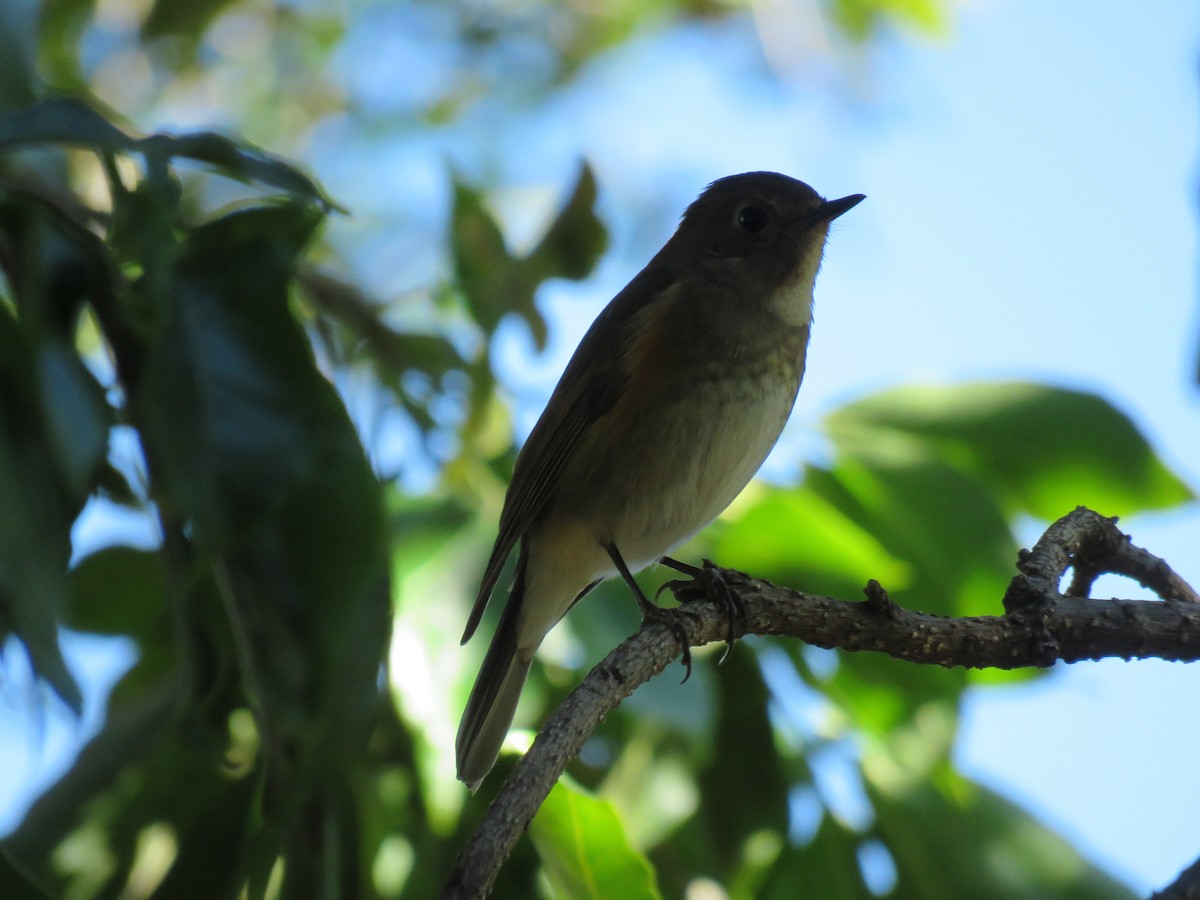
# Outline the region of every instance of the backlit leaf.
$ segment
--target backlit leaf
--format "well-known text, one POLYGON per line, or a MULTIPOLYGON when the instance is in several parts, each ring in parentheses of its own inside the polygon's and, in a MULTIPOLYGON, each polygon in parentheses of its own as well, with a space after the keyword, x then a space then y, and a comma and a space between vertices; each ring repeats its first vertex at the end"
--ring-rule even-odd
POLYGON ((886 442, 917 442, 949 463, 975 473, 999 495, 1007 512, 1021 511, 1051 522, 1080 504, 1110 515, 1126 516, 1134 512, 1173 507, 1193 498, 1192 492, 1160 460, 1135 424, 1107 401, 1095 395, 1032 383, 976 383, 949 387, 907 387, 884 392, 837 410, 826 419, 827 431, 841 450, 886 442))
POLYGON ((608 802, 583 793, 560 778, 530 825, 530 836, 559 895, 574 900, 604 900, 615 897, 631 900, 660 898, 653 871, 645 857, 630 845, 614 808, 608 802))

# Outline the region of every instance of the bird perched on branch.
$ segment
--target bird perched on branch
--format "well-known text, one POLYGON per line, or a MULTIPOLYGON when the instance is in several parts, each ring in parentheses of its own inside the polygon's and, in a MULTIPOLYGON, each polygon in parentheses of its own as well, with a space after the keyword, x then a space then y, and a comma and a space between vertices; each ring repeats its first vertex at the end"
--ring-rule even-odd
MULTIPOLYGON (((813 289, 831 222, 864 199, 859 193, 827 202, 805 183, 777 173, 755 172, 719 179, 688 207, 675 234, 642 271, 605 307, 583 338, 516 461, 500 520, 499 532, 462 640, 473 636, 509 554, 520 544, 513 586, 456 735, 458 777, 474 791, 492 767, 510 725, 534 655, 547 632, 600 580, 618 574, 628 583, 647 621, 670 621, 670 614, 645 597, 632 574, 662 558, 717 517, 749 482, 775 444, 789 416, 803 376, 812 319, 813 289)), ((696 569, 668 559, 668 564, 694 573, 696 569)))

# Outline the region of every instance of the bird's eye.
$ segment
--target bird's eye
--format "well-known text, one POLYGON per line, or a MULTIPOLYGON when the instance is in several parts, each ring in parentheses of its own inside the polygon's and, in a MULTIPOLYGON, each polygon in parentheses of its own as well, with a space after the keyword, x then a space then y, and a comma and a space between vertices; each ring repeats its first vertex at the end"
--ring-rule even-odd
POLYGON ((736 217, 737 224, 745 231, 751 233, 757 233, 761 231, 768 225, 770 218, 766 210, 758 206, 750 205, 739 210, 736 217))

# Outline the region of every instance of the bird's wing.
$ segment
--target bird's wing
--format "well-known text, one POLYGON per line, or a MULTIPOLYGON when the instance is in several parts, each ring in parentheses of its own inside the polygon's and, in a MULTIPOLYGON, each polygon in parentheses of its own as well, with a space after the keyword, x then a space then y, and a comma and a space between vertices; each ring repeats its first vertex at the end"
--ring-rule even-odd
POLYGON ((476 630, 510 552, 549 502, 561 472, 586 430, 616 404, 628 380, 627 357, 632 338, 630 324, 668 299, 676 282, 673 276, 650 264, 607 306, 588 330, 563 374, 546 407, 517 458, 500 519, 499 531, 462 639, 465 644, 476 630))

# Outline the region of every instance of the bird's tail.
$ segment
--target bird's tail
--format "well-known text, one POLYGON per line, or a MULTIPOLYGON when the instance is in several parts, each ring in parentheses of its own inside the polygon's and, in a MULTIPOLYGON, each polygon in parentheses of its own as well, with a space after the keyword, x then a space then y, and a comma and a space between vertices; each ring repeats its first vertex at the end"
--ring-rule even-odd
POLYGON ((456 743, 458 777, 474 792, 495 763, 501 746, 513 719, 520 694, 530 668, 532 654, 527 658, 517 650, 517 621, 525 590, 525 567, 523 553, 510 595, 470 696, 459 727, 456 743))

